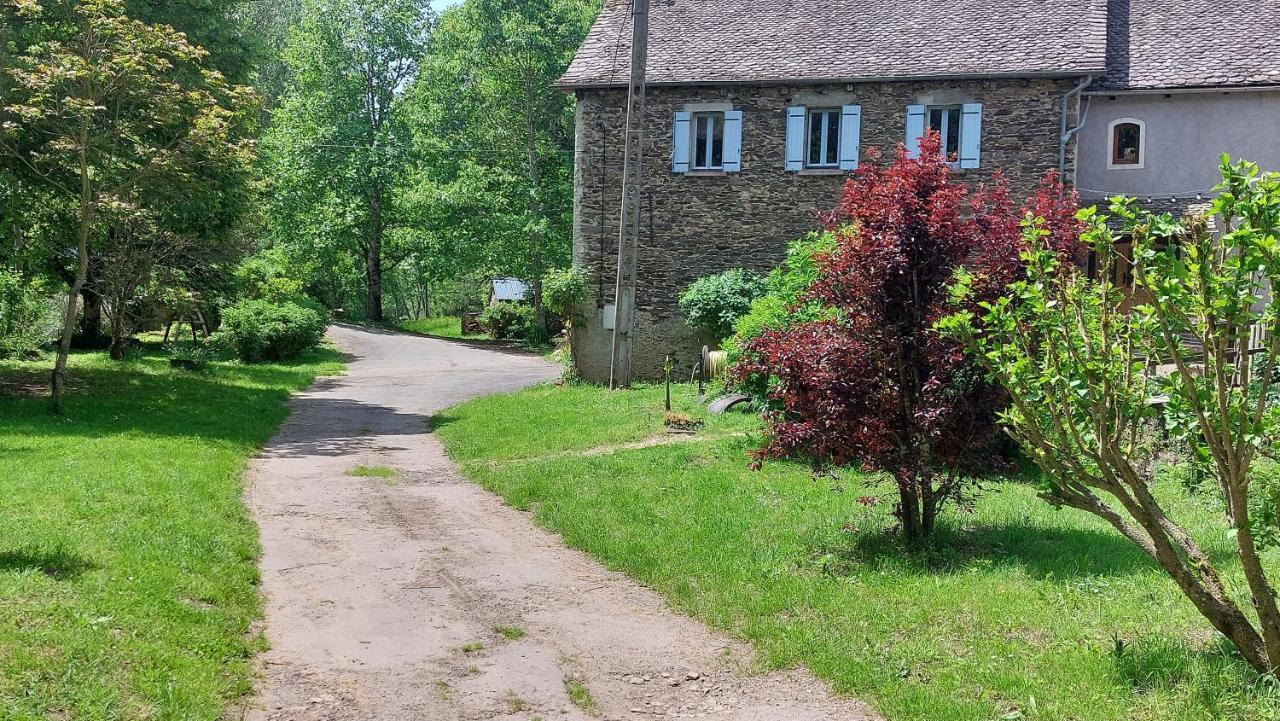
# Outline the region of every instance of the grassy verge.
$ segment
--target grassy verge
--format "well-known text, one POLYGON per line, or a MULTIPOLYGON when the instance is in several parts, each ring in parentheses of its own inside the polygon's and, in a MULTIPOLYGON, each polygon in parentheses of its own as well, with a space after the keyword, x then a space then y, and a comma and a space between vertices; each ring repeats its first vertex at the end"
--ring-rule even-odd
MULTIPOLYGON (((742 416, 711 419, 695 442, 637 447, 623 445, 661 433, 660 391, 653 387, 625 393, 580 387, 539 387, 516 395, 482 399, 448 411, 440 418, 439 433, 465 472, 579 547, 663 593, 672 604, 757 646, 765 667, 805 665, 840 691, 863 698, 891 721, 961 721, 1035 719, 1058 721, 1148 721, 1280 718, 1280 694, 1221 648, 1211 630, 1152 563, 1107 527, 1076 511, 1051 509, 1024 483, 992 484, 972 513, 950 512, 935 550, 916 556, 905 554, 891 533, 889 486, 855 474, 817 479, 797 465, 774 463, 757 472, 747 469, 756 421, 742 416), (883 500, 863 506, 861 497, 883 500)), ((1187 497, 1171 482, 1159 489, 1180 512, 1191 514, 1219 557, 1228 551, 1208 498, 1187 497)), ((691 390, 682 389, 678 405, 692 408, 691 390)))
POLYGON ((510 340, 499 340, 491 338, 486 334, 464 334, 461 329, 461 320, 455 316, 400 321, 395 324, 395 329, 442 338, 456 339, 507 346, 515 346, 551 358, 556 349, 553 341, 541 342, 510 340))
POLYGON ((175 371, 156 353, 116 364, 99 354, 73 355, 65 417, 50 416, 43 392, 49 363, 0 363, 0 651, 0 718, 101 720, 166 719, 219 719, 226 703, 251 689, 251 654, 261 643, 250 631, 259 614, 256 531, 241 502, 241 475, 248 457, 267 440, 286 415, 285 399, 320 375, 341 370, 338 353, 323 349, 294 364, 249 366, 217 362, 198 372, 175 371))
POLYGON ((402 330, 440 337, 474 340, 480 340, 488 338, 483 334, 463 334, 461 327, 461 319, 457 317, 435 317, 430 318, 399 321, 397 325, 402 330))

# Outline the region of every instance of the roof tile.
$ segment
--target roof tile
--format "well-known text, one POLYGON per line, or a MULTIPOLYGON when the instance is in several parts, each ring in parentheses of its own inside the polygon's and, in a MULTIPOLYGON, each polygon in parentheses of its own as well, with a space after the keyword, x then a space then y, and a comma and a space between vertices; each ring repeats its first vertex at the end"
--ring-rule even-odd
MULTIPOLYGON (((1105 70, 1107 0, 781 0, 651 0, 648 82, 660 84, 808 81, 842 81, 944 77, 1078 75, 1105 70)), ((630 51, 630 12, 628 0, 609 0, 560 84, 566 87, 625 85, 630 51)))
POLYGON ((1280 0, 1110 0, 1107 48, 1107 73, 1094 85, 1094 89, 1107 90, 1280 85, 1280 0))

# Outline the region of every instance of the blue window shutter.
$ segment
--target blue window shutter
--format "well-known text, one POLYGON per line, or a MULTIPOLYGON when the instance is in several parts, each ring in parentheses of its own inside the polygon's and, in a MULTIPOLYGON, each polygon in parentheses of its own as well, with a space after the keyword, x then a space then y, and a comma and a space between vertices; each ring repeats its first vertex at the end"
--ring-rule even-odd
POLYGON ((689 172, 690 167, 691 139, 691 112, 676 112, 674 120, 674 133, 672 155, 672 172, 681 174, 689 172))
POLYGON ((849 105, 842 108, 839 145, 839 166, 842 171, 851 171, 857 169, 860 151, 860 105, 849 105))
POLYGON ((959 167, 963 169, 971 169, 978 168, 980 164, 980 154, 982 115, 982 105, 975 103, 963 104, 959 140, 960 159, 959 167))
POLYGON ((741 153, 743 112, 738 110, 732 110, 724 112, 724 119, 725 125, 724 130, 723 167, 724 173, 741 172, 741 153))
POLYGON ((786 163, 785 170, 790 171, 801 171, 804 167, 805 129, 807 109, 803 106, 793 106, 788 109, 786 139, 786 163))
POLYGON ((910 158, 918 158, 920 150, 920 140, 925 131, 925 105, 908 105, 907 110, 905 140, 905 147, 910 158))

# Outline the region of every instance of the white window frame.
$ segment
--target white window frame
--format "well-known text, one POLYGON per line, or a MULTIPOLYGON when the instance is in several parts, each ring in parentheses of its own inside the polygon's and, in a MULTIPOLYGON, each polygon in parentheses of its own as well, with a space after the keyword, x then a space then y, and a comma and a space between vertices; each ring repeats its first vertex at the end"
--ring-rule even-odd
POLYGON ((724 172, 724 142, 725 110, 699 110, 692 112, 690 122, 690 172, 724 172), (707 143, 704 157, 699 157, 697 152, 699 137, 699 118, 708 118, 707 127, 707 143), (714 155, 713 140, 717 121, 721 128, 721 161, 719 166, 710 164, 714 155))
POLYGON ((1107 127, 1106 145, 1107 159, 1107 166, 1109 170, 1145 169, 1147 130, 1145 122, 1135 118, 1118 118, 1110 122, 1107 127), (1123 124, 1132 124, 1139 127, 1138 159, 1138 163, 1115 163, 1116 139, 1116 127, 1123 124))
POLYGON ((925 106, 924 128, 926 132, 932 128, 931 120, 933 112, 937 110, 945 111, 942 116, 942 123, 939 131, 941 138, 940 151, 945 161, 948 135, 950 133, 954 134, 956 142, 956 161, 946 160, 947 164, 953 168, 959 168, 962 150, 961 145, 961 129, 964 123, 964 103, 940 103, 925 106), (951 110, 958 110, 960 118, 954 129, 949 127, 951 110))
POLYGON ((820 170, 838 170, 840 166, 840 144, 841 140, 840 127, 842 121, 843 107, 820 107, 806 110, 806 118, 804 138, 804 168, 820 170), (821 116, 824 126, 820 144, 820 156, 824 159, 829 156, 830 143, 834 140, 836 161, 829 163, 825 162, 817 163, 811 162, 812 156, 811 151, 812 125, 817 116, 821 116), (835 120, 835 125, 830 124, 833 116, 835 120))

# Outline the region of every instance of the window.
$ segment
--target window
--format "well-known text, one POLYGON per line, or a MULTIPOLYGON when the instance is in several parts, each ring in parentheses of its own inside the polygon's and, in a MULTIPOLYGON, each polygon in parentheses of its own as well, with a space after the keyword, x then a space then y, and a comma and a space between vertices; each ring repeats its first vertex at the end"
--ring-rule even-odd
POLYGON ((855 105, 810 109, 805 105, 788 106, 786 116, 785 171, 801 173, 811 169, 817 174, 857 170, 860 151, 861 106, 855 105))
POLYGON ((696 172, 703 174, 737 173, 742 171, 743 111, 729 108, 709 108, 678 111, 673 116, 672 173, 681 174, 696 172))
POLYGON ((724 142, 725 112, 700 112, 693 114, 693 146, 692 169, 697 170, 722 170, 724 166, 724 142))
POLYGON ((920 139, 931 129, 939 134, 942 156, 955 169, 975 169, 981 167, 982 103, 964 103, 960 104, 935 105, 915 104, 907 106, 905 145, 909 157, 918 157, 920 150, 920 139))
POLYGON ((941 149, 947 162, 952 163, 960 163, 960 140, 963 105, 949 105, 947 106, 929 106, 929 127, 941 135, 941 149))
POLYGON ((840 162, 840 134, 842 110, 838 109, 822 109, 809 111, 808 120, 806 166, 813 168, 837 168, 840 162))
POLYGON ((1111 148, 1109 166, 1113 168, 1143 168, 1145 160, 1145 125, 1142 121, 1130 119, 1119 119, 1110 124, 1110 142, 1111 148))

